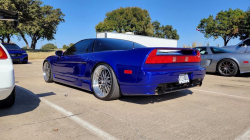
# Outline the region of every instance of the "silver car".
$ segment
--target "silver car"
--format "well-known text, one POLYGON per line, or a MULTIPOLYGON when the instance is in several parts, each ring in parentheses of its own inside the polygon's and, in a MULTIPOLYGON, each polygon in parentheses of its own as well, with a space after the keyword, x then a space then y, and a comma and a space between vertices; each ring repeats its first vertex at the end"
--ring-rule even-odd
POLYGON ((246 39, 236 45, 226 46, 222 47, 222 48, 230 50, 241 53, 250 53, 250 38, 246 39))
POLYGON ((240 53, 217 47, 206 46, 202 47, 196 47, 195 49, 199 50, 199 51, 201 54, 201 65, 206 68, 206 72, 217 72, 222 75, 225 76, 233 76, 237 74, 238 73, 245 73, 250 72, 250 53, 240 53))

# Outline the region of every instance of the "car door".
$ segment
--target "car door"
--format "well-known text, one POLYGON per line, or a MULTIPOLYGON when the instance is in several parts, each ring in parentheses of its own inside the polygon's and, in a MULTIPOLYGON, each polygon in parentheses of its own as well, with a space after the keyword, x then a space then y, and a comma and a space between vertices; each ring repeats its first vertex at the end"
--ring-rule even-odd
POLYGON ((56 76, 54 77, 72 82, 73 82, 77 81, 79 77, 80 78, 83 77, 85 73, 88 56, 89 53, 93 46, 94 42, 94 40, 92 39, 87 39, 89 40, 84 40, 80 41, 72 46, 68 49, 66 51, 63 56, 59 57, 58 60, 55 61, 53 65, 53 71, 55 75, 56 76))

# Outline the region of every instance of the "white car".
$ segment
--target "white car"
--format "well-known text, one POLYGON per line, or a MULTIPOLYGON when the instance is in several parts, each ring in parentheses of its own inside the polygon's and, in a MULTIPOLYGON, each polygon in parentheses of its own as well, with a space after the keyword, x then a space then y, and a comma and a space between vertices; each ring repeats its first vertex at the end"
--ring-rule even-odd
POLYGON ((15 83, 14 70, 12 60, 9 54, 3 45, 0 42, 0 108, 7 108, 13 106, 13 105, 15 101, 15 83))

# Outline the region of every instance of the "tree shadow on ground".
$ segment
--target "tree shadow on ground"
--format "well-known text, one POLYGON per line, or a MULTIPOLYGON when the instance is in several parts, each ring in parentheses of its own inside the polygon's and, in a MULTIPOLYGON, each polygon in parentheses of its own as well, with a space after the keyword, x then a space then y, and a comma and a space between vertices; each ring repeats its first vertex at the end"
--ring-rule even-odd
POLYGON ((193 92, 189 90, 185 90, 181 91, 178 91, 174 92, 161 95, 145 96, 124 96, 120 98, 120 101, 128 102, 132 103, 145 105, 146 104, 151 104, 159 102, 162 102, 178 98, 189 95, 191 95, 193 92))
POLYGON ((24 113, 29 112, 37 108, 39 105, 41 101, 39 98, 39 97, 43 97, 47 96, 56 95, 55 93, 51 92, 47 93, 35 94, 32 92, 22 87, 18 86, 16 86, 16 99, 14 105, 12 107, 4 109, 0 109, 0 117, 12 115, 15 115, 24 113))

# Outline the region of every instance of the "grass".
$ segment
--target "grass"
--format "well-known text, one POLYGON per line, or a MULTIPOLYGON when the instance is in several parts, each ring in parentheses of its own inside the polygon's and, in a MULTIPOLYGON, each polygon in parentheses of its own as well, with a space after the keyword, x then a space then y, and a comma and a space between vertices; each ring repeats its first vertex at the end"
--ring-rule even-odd
POLYGON ((29 60, 40 59, 44 59, 48 57, 48 56, 55 55, 55 51, 58 50, 66 51, 62 49, 48 50, 32 50, 30 49, 25 51, 28 53, 29 60))

